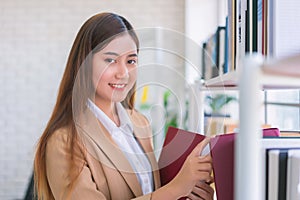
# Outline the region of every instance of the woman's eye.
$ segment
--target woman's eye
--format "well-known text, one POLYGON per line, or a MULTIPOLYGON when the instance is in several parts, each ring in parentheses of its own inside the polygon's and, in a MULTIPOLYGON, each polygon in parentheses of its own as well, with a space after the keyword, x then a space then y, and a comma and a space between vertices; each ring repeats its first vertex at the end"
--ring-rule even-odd
POLYGON ((107 58, 106 60, 105 58, 105 62, 110 63, 116 63, 116 60, 111 58, 107 58))
POLYGON ((135 60, 128 60, 128 62, 127 60, 128 64, 136 64, 138 62, 135 60))

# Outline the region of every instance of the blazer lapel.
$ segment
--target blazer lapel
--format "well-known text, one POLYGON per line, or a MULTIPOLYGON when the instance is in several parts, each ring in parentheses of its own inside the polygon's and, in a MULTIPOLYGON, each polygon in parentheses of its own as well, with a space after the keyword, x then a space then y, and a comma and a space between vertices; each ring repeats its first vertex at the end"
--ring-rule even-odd
POLYGON ((158 164, 155 157, 152 145, 152 131, 148 122, 145 122, 144 116, 139 115, 136 111, 132 110, 127 110, 127 112, 131 119, 133 126, 134 130, 134 134, 147 156, 152 168, 152 172, 154 183, 154 188, 157 189, 161 186, 159 173, 158 164))
POLYGON ((158 166, 153 150, 153 149, 149 140, 147 142, 145 139, 141 139, 137 138, 138 141, 141 145, 143 149, 146 154, 151 165, 152 170, 152 174, 154 183, 154 188, 157 189, 159 188, 161 184, 160 181, 160 177, 159 173, 158 166))
POLYGON ((120 149, 106 129, 103 126, 88 108, 85 113, 81 116, 79 118, 76 122, 76 126, 79 130, 80 135, 88 152, 101 162, 105 166, 116 169, 122 176, 134 194, 135 196, 139 196, 143 195, 141 187, 139 183, 136 175, 130 164, 124 154, 120 149))

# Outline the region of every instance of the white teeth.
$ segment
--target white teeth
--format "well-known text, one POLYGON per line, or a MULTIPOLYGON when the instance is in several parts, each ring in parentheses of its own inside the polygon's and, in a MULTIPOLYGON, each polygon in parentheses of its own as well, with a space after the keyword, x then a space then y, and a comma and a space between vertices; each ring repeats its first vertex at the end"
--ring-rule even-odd
POLYGON ((121 89, 119 88, 124 88, 125 86, 125 84, 109 84, 113 87, 117 88, 121 89))

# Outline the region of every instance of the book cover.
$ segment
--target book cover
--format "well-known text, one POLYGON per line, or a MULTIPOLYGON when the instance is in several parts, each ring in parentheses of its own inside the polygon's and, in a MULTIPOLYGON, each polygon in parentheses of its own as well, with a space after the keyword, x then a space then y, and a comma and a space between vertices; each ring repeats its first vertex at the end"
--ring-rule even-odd
POLYGON ((234 71, 236 66, 236 62, 235 64, 236 58, 236 34, 237 28, 236 21, 237 23, 236 12, 236 6, 237 0, 228 0, 228 67, 229 71, 234 71))
POLYGON ((300 199, 300 156, 300 149, 293 149, 288 151, 288 165, 287 184, 287 198, 285 199, 289 200, 300 199))
MULTIPOLYGON (((266 161, 262 163, 265 170, 263 172, 262 181, 265 182, 264 188, 261 190, 265 193, 263 195, 269 200, 269 182, 270 184, 269 177, 269 166, 268 159, 269 161, 268 155, 269 157, 268 153, 269 149, 290 149, 299 148, 300 146, 300 138, 284 137, 267 137, 262 140, 262 151, 266 152, 265 154, 264 152, 262 159, 266 161)), ((278 193, 276 193, 276 196, 278 196, 278 193)), ((275 191, 278 191, 278 187, 277 190, 275 191)))
POLYGON ((258 37, 257 39, 258 33, 258 0, 252 0, 252 50, 253 52, 257 52, 258 48, 257 46, 258 42, 258 37))
POLYGON ((225 50, 224 67, 223 72, 224 74, 228 72, 229 71, 228 56, 229 46, 228 48, 229 43, 228 45, 229 41, 229 36, 228 21, 228 15, 226 18, 225 33, 225 50))
POLYGON ((217 30, 217 43, 216 47, 217 51, 217 60, 218 74, 219 76, 223 74, 225 62, 225 31, 226 31, 225 27, 221 26, 219 26, 217 30))
POLYGON ((268 46, 269 56, 272 57, 279 58, 286 57, 290 55, 295 54, 300 52, 300 42, 299 38, 300 32, 300 22, 298 19, 300 18, 300 14, 299 10, 300 6, 300 0, 269 0, 268 3, 268 46))
POLYGON ((279 171, 279 155, 280 151, 278 149, 275 149, 267 151, 267 164, 266 168, 268 177, 267 180, 267 200, 278 200, 278 195, 279 171))
POLYGON ((287 193, 287 167, 288 153, 289 149, 287 148, 282 148, 278 149, 267 149, 267 161, 266 168, 267 172, 265 173, 268 175, 267 190, 267 196, 266 196, 268 200, 277 200, 286 199, 287 193))
POLYGON ((257 52, 261 53, 262 55, 263 53, 263 0, 258 0, 257 5, 257 52))
POLYGON ((195 146, 201 142, 206 136, 196 133, 187 131, 173 127, 169 127, 166 136, 161 154, 158 163, 160 171, 161 183, 162 186, 170 182, 174 178, 181 168, 187 156, 191 153, 195 146))
POLYGON ((231 134, 219 135, 211 139, 210 144, 211 154, 213 162, 213 168, 215 183, 216 191, 216 195, 218 200, 233 200, 234 194, 233 185, 234 187, 234 144, 235 134, 231 134))
MULTIPOLYGON (((230 200, 234 199, 234 155, 235 137, 236 133, 227 134, 219 135, 211 139, 210 144, 211 153, 213 165, 213 169, 215 181, 216 193, 218 200, 230 200)), ((267 128, 262 131, 264 138, 275 138, 279 136, 279 128, 267 128)))
POLYGON ((282 199, 286 199, 286 189, 287 183, 286 185, 287 177, 287 166, 288 154, 288 150, 286 149, 280 149, 279 156, 279 177, 278 182, 279 180, 278 187, 278 197, 280 200, 282 199))
POLYGON ((245 56, 246 48, 246 22, 247 4, 247 0, 238 0, 237 7, 238 22, 237 26, 237 30, 236 55, 237 59, 236 60, 236 64, 238 68, 240 64, 245 56))

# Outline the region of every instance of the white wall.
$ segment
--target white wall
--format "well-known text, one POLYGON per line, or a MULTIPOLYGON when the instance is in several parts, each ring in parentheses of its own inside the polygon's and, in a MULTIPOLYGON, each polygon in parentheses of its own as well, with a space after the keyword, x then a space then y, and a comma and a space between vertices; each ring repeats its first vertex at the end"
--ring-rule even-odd
MULTIPOLYGON (((113 11, 125 16, 136 28, 156 26, 160 26, 184 33, 184 0, 178 0, 112 0, 108 1, 92 0, 53 0, 49 1, 29 0, 11 0, 1 1, 0 8, 0 127, 0 200, 23 198, 24 193, 31 174, 34 149, 37 140, 44 128, 54 105, 58 87, 70 48, 78 29, 86 19, 96 13, 103 11, 113 11)), ((183 65, 180 70, 183 71, 183 65)))
POLYGON ((185 9, 186 16, 185 19, 185 33, 188 39, 185 45, 186 56, 190 62, 186 63, 186 78, 191 86, 188 87, 189 93, 189 100, 190 102, 188 110, 189 114, 188 121, 188 127, 190 131, 197 131, 204 134, 204 111, 203 107, 204 101, 204 93, 200 93, 199 88, 200 80, 202 72, 202 68, 201 64, 202 60, 202 45, 216 30, 218 26, 225 26, 226 17, 227 13, 227 0, 186 0, 185 9))
POLYGON ((196 67, 187 66, 186 72, 187 78, 191 80, 191 82, 196 79, 200 76, 198 72, 201 71, 201 51, 202 43, 206 41, 209 36, 215 32, 218 26, 225 26, 225 20, 227 13, 227 0, 186 0, 185 9, 186 16, 185 19, 185 32, 186 36, 192 40, 187 44, 186 49, 186 54, 192 58, 190 58, 196 65, 197 70, 192 69, 196 67))

